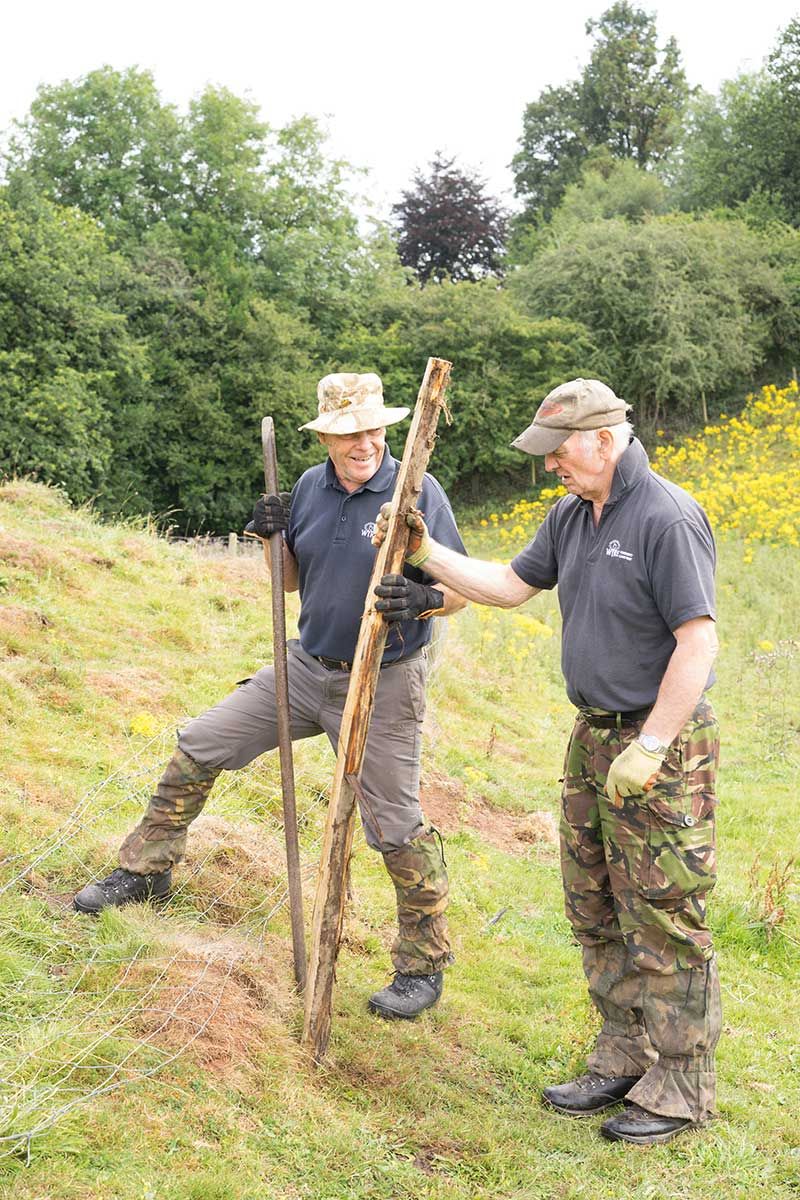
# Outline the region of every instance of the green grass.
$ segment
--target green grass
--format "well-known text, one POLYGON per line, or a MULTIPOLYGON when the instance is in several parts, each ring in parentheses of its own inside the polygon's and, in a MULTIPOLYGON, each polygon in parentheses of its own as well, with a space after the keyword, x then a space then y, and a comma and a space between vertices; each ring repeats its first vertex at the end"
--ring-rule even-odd
MULTIPOLYGON (((0 1131, 45 1123, 27 1151, 0 1159, 0 1194, 20 1200, 191 1200, 287 1198, 385 1200, 746 1198, 800 1196, 800 1022, 796 1013, 800 966, 799 871, 790 870, 781 895, 775 877, 800 850, 796 793, 800 743, 800 554, 761 546, 749 565, 737 540, 721 544, 719 580, 721 653, 715 699, 723 730, 719 821, 720 881, 710 905, 723 978, 725 1032, 719 1048, 719 1118, 709 1130, 648 1151, 606 1143, 598 1135, 599 1118, 573 1122, 541 1109, 540 1088, 581 1070, 597 1027, 562 910, 557 855, 551 843, 514 842, 512 831, 532 812, 556 813, 559 775, 571 715, 559 674, 556 599, 540 596, 525 609, 555 632, 527 637, 518 615, 469 610, 454 619, 430 685, 424 767, 427 792, 448 794, 446 852, 452 880, 451 925, 457 956, 441 1006, 413 1025, 383 1023, 365 1013, 365 996, 387 978, 394 905, 380 861, 359 841, 353 864, 354 895, 339 965, 330 1056, 317 1072, 305 1066, 297 1041, 302 1005, 291 989, 288 920, 283 907, 266 919, 282 877, 278 831, 281 786, 274 757, 226 781, 214 797, 174 905, 107 913, 94 923, 68 911, 63 898, 93 870, 101 870, 136 816, 182 717, 205 708, 271 656, 268 591, 258 560, 206 560, 133 527, 104 526, 42 487, 17 482, 0 489, 0 732, 3 760, 0 807, 6 861, 0 884, 61 830, 76 805, 87 798, 72 838, 43 857, 28 880, 0 896, 0 1131), (117 1071, 127 1085, 70 1108, 53 1124, 46 1118, 117 1071), (208 1025, 184 1053, 169 1061, 206 1016, 208 1025), (158 1017, 176 1010, 157 1036, 158 1017)), ((295 748, 303 853, 313 859, 334 760, 321 738, 295 748)), ((476 528, 466 538, 476 553, 510 556, 476 528)))

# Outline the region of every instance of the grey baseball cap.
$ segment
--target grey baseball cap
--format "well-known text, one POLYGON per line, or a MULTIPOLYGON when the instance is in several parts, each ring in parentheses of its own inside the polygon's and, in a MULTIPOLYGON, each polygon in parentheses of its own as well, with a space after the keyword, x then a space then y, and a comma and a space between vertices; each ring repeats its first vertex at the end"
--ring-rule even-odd
POLYGON ((510 445, 530 455, 543 455, 554 452, 574 431, 604 428, 620 424, 627 419, 631 406, 615 395, 612 389, 600 381, 579 378, 560 385, 551 391, 540 404, 533 421, 510 445))

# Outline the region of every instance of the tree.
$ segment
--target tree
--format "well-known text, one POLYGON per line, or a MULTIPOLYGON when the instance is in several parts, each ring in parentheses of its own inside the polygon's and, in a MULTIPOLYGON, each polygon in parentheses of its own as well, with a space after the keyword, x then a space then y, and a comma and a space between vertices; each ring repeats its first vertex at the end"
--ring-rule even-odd
POLYGON ((569 184, 578 181, 582 169, 602 147, 615 159, 630 159, 643 168, 662 162, 674 146, 689 91, 675 39, 671 38, 659 50, 655 17, 623 0, 619 0, 598 19, 587 21, 586 33, 595 40, 589 62, 578 81, 558 88, 548 88, 525 109, 520 147, 512 162, 517 194, 526 202, 523 224, 549 217, 569 184))
POLYGON ((484 181, 475 174, 456 168, 454 159, 447 159, 437 152, 426 174, 416 171, 412 189, 404 192, 392 210, 398 234, 398 251, 401 262, 414 270, 421 282, 451 280, 473 280, 500 271, 507 226, 507 217, 501 205, 486 193, 484 181))
POLYGON ((137 407, 146 379, 146 356, 128 328, 121 302, 130 278, 124 259, 109 250, 103 233, 92 219, 72 210, 59 209, 43 198, 24 211, 15 210, 0 194, 0 395, 0 460, 8 471, 33 474, 64 486, 73 500, 84 501, 107 484, 115 451, 115 432, 125 427, 137 407))
POLYGON ((193 265, 228 274, 246 259, 253 257, 262 239, 261 230, 267 184, 263 163, 267 150, 268 127, 259 119, 257 108, 253 102, 241 99, 226 89, 208 86, 190 105, 188 115, 181 120, 181 139, 184 176, 179 210, 174 213, 170 224, 180 232, 187 259, 193 265))
MULTIPOLYGON (((557 383, 581 373, 596 360, 587 332, 571 321, 554 318, 531 318, 514 307, 507 292, 490 279, 412 289, 405 287, 386 293, 382 304, 376 305, 369 324, 351 328, 343 336, 332 369, 376 370, 381 374, 388 403, 413 405, 427 358, 432 352, 454 361, 454 371, 448 394, 453 423, 439 422, 434 472, 446 487, 456 485, 474 497, 482 482, 494 488, 500 476, 512 477, 527 465, 509 443, 529 423, 542 397, 557 383)), ((396 454, 402 446, 401 434, 390 431, 390 443, 396 454)))
POLYGON ((633 223, 617 218, 574 227, 568 236, 539 253, 530 265, 520 269, 512 282, 516 301, 534 319, 548 313, 584 325, 596 348, 601 375, 635 406, 635 420, 646 427, 674 417, 703 417, 704 403, 729 395, 753 382, 756 373, 767 361, 773 344, 797 326, 791 292, 768 239, 731 217, 696 219, 673 215, 633 223))
POLYGON ((800 147, 797 140, 800 127, 800 19, 793 20, 781 35, 764 69, 723 83, 717 96, 702 93, 690 104, 684 139, 672 173, 674 190, 682 207, 692 211, 746 204, 755 196, 771 207, 773 217, 784 218, 800 226, 800 147))
MULTIPOLYGON (((41 194, 70 207, 45 206, 52 225, 80 229, 87 246, 93 236, 117 319, 120 345, 137 354, 141 370, 133 386, 112 356, 93 374, 68 364, 79 376, 71 376, 53 354, 89 333, 93 309, 72 309, 76 327, 51 334, 39 311, 11 366, 21 413, 33 411, 24 398, 42 394, 41 411, 49 410, 53 386, 64 402, 51 407, 65 427, 61 447, 32 442, 23 419, 18 429, 26 447, 8 441, 10 461, 51 478, 69 478, 76 496, 97 485, 100 506, 112 511, 171 513, 183 529, 237 529, 261 484, 260 416, 271 410, 282 440, 281 463, 288 481, 316 458, 315 443, 297 436, 297 426, 314 411, 315 387, 342 329, 358 319, 389 259, 385 247, 361 237, 344 185, 346 165, 328 160, 319 126, 307 117, 270 132, 251 103, 223 89, 207 88, 182 115, 163 105, 148 73, 103 70, 40 92, 27 120, 19 128, 9 164, 9 191, 15 213, 33 221, 41 194), (69 473, 62 464, 68 454, 75 456, 69 473), (109 242, 118 246, 112 271, 109 242), (34 364, 23 371, 25 353, 34 364)), ((83 294, 77 252, 54 235, 52 273, 76 271, 76 300, 83 294)), ((20 277, 32 270, 46 274, 46 262, 36 265, 27 242, 20 277)), ((400 271, 392 248, 391 268, 400 271)))
POLYGON ((8 156, 12 187, 33 183, 33 190, 64 206, 75 207, 99 220, 113 240, 135 237, 179 208, 183 193, 180 123, 174 108, 161 102, 152 74, 132 68, 120 73, 106 65, 77 81, 39 87, 27 119, 17 125, 8 156))
POLYGON ((267 187, 265 193, 260 232, 255 257, 259 293, 309 320, 319 330, 327 345, 334 344, 340 330, 350 324, 364 303, 368 303, 374 267, 366 240, 361 236, 346 185, 347 163, 331 159, 325 154, 324 136, 316 120, 303 116, 278 131, 270 147, 265 168, 267 187))
POLYGON ((586 33, 595 37, 596 44, 581 82, 581 105, 584 128, 590 144, 608 146, 615 158, 632 160, 642 168, 662 161, 673 146, 688 93, 688 88, 676 40, 670 37, 660 51, 657 46, 657 33, 654 16, 634 7, 626 0, 619 0, 598 19, 587 21, 586 33))
POLYGON ((538 217, 549 218, 569 185, 578 181, 591 148, 582 119, 580 84, 575 83, 556 88, 547 87, 537 100, 527 104, 523 118, 523 129, 519 144, 520 148, 512 160, 516 194, 525 200, 526 208, 522 224, 528 224, 538 217))
POLYGON ((658 176, 639 167, 631 160, 612 161, 585 169, 580 181, 568 187, 543 236, 544 241, 560 238, 579 225, 602 219, 622 217, 630 221, 640 221, 649 215, 666 213, 670 205, 667 187, 658 176))

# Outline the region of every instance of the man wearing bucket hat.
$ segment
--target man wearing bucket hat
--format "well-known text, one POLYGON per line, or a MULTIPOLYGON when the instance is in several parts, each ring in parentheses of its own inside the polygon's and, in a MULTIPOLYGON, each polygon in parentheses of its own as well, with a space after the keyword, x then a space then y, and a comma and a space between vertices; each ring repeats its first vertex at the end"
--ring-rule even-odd
POLYGON ((602 1124, 604 1137, 641 1144, 664 1142, 712 1117, 715 1091, 714 1054, 721 1023, 718 976, 706 915, 706 898, 715 881, 714 813, 719 730, 706 692, 714 680, 712 665, 716 653, 713 537, 704 512, 685 491, 654 474, 628 420, 629 406, 600 381, 577 379, 556 388, 543 400, 530 426, 512 444, 526 453, 544 455, 546 469, 555 472, 568 493, 552 507, 531 543, 507 565, 477 561, 438 545, 419 516, 410 515, 409 559, 472 601, 503 607, 515 606, 556 585, 563 619, 562 662, 568 693, 577 710, 565 761, 562 796, 561 857, 567 916, 581 948, 590 995, 604 1020, 584 1076, 544 1090, 544 1100, 561 1113, 583 1117, 625 1100, 626 1108, 602 1124))
MULTIPOLYGON (((406 418, 409 408, 385 406, 380 379, 376 374, 339 373, 326 376, 318 385, 318 416, 300 428, 314 431, 329 453, 325 462, 304 472, 290 493, 259 499, 250 529, 263 538, 282 533, 286 591, 300 591, 299 639, 288 642, 289 723, 295 739, 326 733, 335 751, 363 609, 375 556, 373 541, 375 511, 393 495, 399 463, 385 445, 385 428, 406 418)), ((421 732, 425 705, 426 651, 431 635, 430 615, 456 612, 466 602, 419 568, 410 566, 394 577, 379 605, 389 626, 361 775, 360 813, 368 845, 381 854, 396 893, 399 929, 391 951, 395 980, 370 998, 370 1008, 384 1017, 412 1018, 436 1003, 442 992, 443 971, 452 961, 446 918, 448 878, 438 833, 426 822, 418 797, 421 732)), ((118 868, 105 880, 87 885, 75 898, 75 908, 85 913, 168 894, 173 867, 183 856, 188 825, 200 813, 219 771, 238 769, 278 744, 274 674, 272 666, 263 668, 220 703, 187 724, 179 733, 178 745, 142 820, 121 845, 118 868)), ((446 494, 432 475, 425 475, 419 503, 436 538, 459 554, 465 552, 446 494)))

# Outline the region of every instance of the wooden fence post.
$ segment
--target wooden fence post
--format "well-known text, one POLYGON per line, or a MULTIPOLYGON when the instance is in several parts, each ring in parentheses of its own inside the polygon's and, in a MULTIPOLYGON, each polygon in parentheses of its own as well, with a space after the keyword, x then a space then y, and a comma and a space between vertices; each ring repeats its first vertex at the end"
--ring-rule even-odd
POLYGON ((330 1034, 333 987, 346 899, 346 878, 351 849, 354 823, 355 789, 361 767, 388 626, 375 608, 374 588, 384 574, 402 572, 409 531, 404 518, 417 501, 435 439, 435 432, 450 374, 451 363, 430 357, 418 397, 394 491, 386 538, 378 551, 367 593, 340 732, 337 761, 329 806, 315 900, 302 1043, 314 1062, 320 1062, 326 1053, 330 1034))

